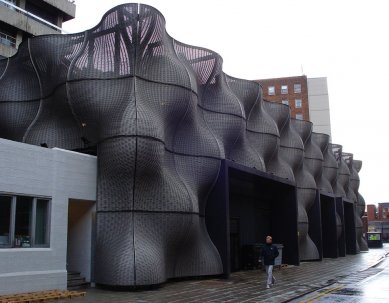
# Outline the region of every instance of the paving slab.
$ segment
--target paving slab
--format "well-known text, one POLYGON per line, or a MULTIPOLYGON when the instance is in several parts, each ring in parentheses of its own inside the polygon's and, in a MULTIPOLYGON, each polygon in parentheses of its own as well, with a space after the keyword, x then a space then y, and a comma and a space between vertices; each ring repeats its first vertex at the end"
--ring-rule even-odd
MULTIPOLYGON (((179 302, 189 303, 194 302, 265 302, 286 302, 329 286, 346 279, 361 279, 367 274, 366 270, 377 264, 389 250, 389 245, 381 249, 374 249, 355 255, 348 255, 344 257, 313 262, 302 262, 300 266, 289 266, 274 270, 274 275, 277 280, 275 285, 270 289, 266 289, 266 273, 262 270, 251 270, 232 273, 229 279, 213 278, 170 281, 153 290, 131 291, 116 291, 93 288, 87 289, 86 297, 72 299, 71 303, 134 302, 140 303, 153 302, 168 303, 179 302)), ((64 299, 57 302, 65 303, 64 299)))

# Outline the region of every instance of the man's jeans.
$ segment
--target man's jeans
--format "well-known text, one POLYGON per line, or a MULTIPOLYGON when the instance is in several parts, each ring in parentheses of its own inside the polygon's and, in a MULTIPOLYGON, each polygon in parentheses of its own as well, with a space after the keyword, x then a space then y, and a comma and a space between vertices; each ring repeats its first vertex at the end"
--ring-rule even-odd
POLYGON ((273 271, 273 265, 266 265, 265 267, 267 275, 267 285, 271 285, 274 284, 275 279, 274 278, 272 273, 273 271))

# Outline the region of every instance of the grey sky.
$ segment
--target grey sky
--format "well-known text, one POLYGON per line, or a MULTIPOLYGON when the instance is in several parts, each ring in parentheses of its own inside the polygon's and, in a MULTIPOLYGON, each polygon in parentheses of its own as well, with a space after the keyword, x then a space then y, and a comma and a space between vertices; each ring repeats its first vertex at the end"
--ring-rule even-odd
MULTIPOLYGON (((327 77, 329 92, 333 143, 343 144, 344 152, 352 152, 355 159, 363 160, 360 191, 365 198, 367 204, 389 201, 389 184, 385 174, 389 172, 389 158, 387 154, 389 146, 389 41, 389 1, 381 0, 362 1, 358 0, 327 1, 321 0, 251 0, 227 1, 207 0, 145 0, 141 2, 154 6, 165 16, 169 34, 176 39, 188 44, 209 48, 219 53, 224 59, 224 71, 232 76, 247 79, 254 79, 302 75, 301 65, 307 77, 327 77)), ((96 25, 107 10, 119 4, 129 2, 117 0, 76 0, 77 10, 76 19, 65 23, 63 28, 72 33, 86 30, 96 25)))

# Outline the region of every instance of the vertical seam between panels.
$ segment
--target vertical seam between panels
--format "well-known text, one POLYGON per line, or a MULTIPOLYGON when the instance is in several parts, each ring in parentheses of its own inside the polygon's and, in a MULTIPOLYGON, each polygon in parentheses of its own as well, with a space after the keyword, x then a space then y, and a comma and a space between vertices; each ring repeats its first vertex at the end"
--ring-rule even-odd
POLYGON ((76 61, 81 55, 85 49, 87 44, 87 40, 89 37, 89 31, 86 31, 84 37, 83 45, 82 46, 78 52, 72 60, 70 64, 67 72, 66 83, 66 93, 67 103, 69 106, 74 118, 79 124, 80 125, 81 124, 81 120, 76 114, 74 110, 71 102, 71 98, 69 90, 71 89, 69 87, 70 75, 74 67, 74 65, 76 61))
POLYGON ((138 124, 137 101, 136 95, 137 75, 137 63, 138 65, 137 58, 137 50, 139 41, 140 19, 140 3, 137 3, 137 10, 136 27, 134 43, 134 77, 133 92, 135 108, 135 155, 133 187, 132 212, 132 227, 133 249, 133 253, 134 275, 134 285, 137 285, 136 264, 136 255, 135 234, 135 215, 134 211, 135 207, 135 201, 136 179, 137 166, 138 148, 138 124))
POLYGON ((37 68, 32 58, 31 49, 31 39, 29 38, 27 44, 28 42, 28 49, 30 61, 33 66, 36 76, 38 80, 40 92, 40 102, 38 111, 34 119, 28 127, 24 135, 23 134, 22 142, 25 143, 26 138, 34 125, 38 119, 41 113, 43 104, 43 98, 42 100, 43 95, 41 79, 40 79, 37 68))

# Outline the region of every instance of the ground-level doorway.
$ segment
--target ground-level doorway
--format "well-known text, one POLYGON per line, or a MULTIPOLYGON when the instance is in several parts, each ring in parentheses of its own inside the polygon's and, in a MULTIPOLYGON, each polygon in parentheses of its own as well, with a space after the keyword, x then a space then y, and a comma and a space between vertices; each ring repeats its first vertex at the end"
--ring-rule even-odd
POLYGON ((232 171, 230 179, 230 192, 229 203, 230 225, 231 268, 231 272, 243 269, 252 268, 259 259, 259 251, 255 245, 263 243, 266 236, 272 234, 272 205, 273 201, 271 195, 269 198, 267 189, 261 188, 261 185, 247 182, 236 177, 232 171))
POLYGON ((227 277, 230 272, 245 269, 248 264, 258 260, 256 247, 260 244, 265 242, 266 235, 272 235, 275 243, 284 245, 282 263, 298 265, 299 263, 297 225, 297 204, 295 187, 288 181, 260 171, 243 166, 231 161, 223 160, 218 179, 212 192, 209 197, 205 214, 208 233, 219 252, 223 263, 224 273, 227 277))
POLYGON ((68 225, 67 248, 67 271, 80 273, 81 276, 84 277, 87 282, 93 281, 93 250, 95 230, 95 214, 96 210, 95 205, 95 201, 69 199, 68 210, 68 225))
POLYGON ((346 253, 347 254, 358 254, 357 245, 355 222, 355 206, 353 202, 345 199, 343 199, 344 212, 345 230, 346 253))

